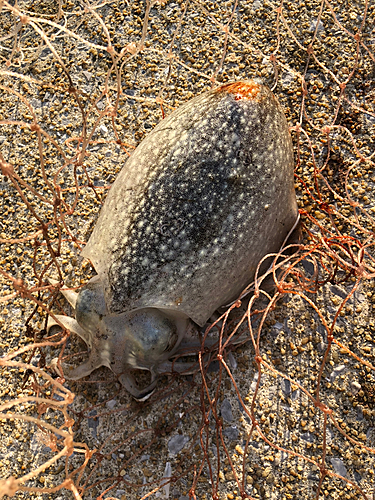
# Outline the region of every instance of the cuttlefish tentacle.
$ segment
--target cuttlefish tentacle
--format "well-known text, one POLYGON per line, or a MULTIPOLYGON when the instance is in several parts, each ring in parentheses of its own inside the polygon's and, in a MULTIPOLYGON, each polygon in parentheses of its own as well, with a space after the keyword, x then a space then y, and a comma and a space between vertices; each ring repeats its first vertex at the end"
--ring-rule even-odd
POLYGON ((47 326, 47 331, 48 333, 53 326, 61 326, 61 323, 65 329, 71 332, 75 333, 87 344, 90 349, 92 345, 92 335, 81 327, 75 319, 71 317, 62 315, 54 315, 54 317, 49 316, 47 326))
MULTIPOLYGON (((70 289, 61 288, 59 291, 60 291, 72 307, 75 309, 78 296, 78 293, 70 289)), ((48 281, 54 286, 59 285, 59 281, 56 280, 48 277, 48 281)))
POLYGON ((158 378, 154 372, 150 370, 151 374, 151 383, 147 386, 141 390, 135 381, 134 377, 129 373, 123 374, 119 377, 119 381, 134 398, 138 401, 145 401, 153 394, 158 378))
MULTIPOLYGON (((103 365, 97 360, 90 357, 87 361, 76 367, 71 367, 65 363, 60 363, 63 370, 63 374, 65 379, 72 380, 78 380, 91 374, 95 370, 103 365)), ((51 367, 56 371, 58 375, 62 375, 59 369, 57 364, 58 358, 54 358, 51 363, 51 367)))
MULTIPOLYGON (((197 341, 190 339, 183 339, 179 347, 179 350, 175 353, 174 357, 179 356, 186 356, 197 355, 203 347, 204 352, 203 359, 203 366, 206 366, 209 360, 208 354, 205 350, 210 351, 218 348, 219 344, 219 339, 206 339, 203 345, 200 341, 197 341)), ((175 362, 171 361, 165 361, 159 364, 157 368, 157 373, 161 375, 176 372, 180 374, 188 375, 196 372, 199 366, 198 361, 192 362, 187 362, 176 360, 175 362)), ((241 344, 250 340, 249 335, 248 334, 244 334, 234 339, 231 339, 229 344, 230 346, 241 344)), ((227 339, 222 339, 222 345, 226 340, 227 339)))

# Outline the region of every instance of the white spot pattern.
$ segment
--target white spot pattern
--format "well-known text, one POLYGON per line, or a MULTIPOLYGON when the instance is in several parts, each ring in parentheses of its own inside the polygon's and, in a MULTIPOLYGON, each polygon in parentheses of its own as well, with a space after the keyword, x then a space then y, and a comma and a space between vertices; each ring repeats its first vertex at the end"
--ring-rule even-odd
POLYGON ((161 307, 181 310, 199 324, 204 323, 216 308, 234 298, 252 278, 258 262, 265 254, 277 250, 295 220, 297 212, 293 181, 293 159, 291 139, 283 112, 268 88, 252 82, 243 82, 244 88, 256 85, 251 96, 232 91, 230 84, 209 91, 186 103, 159 124, 137 148, 120 173, 109 194, 83 255, 91 259, 104 285, 106 301, 110 311, 120 313, 142 307, 161 307))

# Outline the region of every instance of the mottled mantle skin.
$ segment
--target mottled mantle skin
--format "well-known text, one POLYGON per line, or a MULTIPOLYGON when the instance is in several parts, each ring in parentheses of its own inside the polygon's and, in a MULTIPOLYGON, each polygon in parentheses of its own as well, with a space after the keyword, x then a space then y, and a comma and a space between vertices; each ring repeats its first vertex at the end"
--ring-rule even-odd
MULTIPOLYGON (((159 366, 177 351, 190 319, 202 327, 217 308, 235 299, 253 278, 258 262, 267 253, 278 251, 297 217, 297 207, 294 189, 292 142, 284 114, 276 99, 268 88, 253 81, 226 84, 202 94, 183 105, 161 122, 136 149, 120 173, 109 193, 93 232, 81 255, 91 260, 98 274, 93 292, 82 291, 76 318, 82 333, 75 330, 92 348, 91 356, 96 359, 91 370, 103 364, 111 367, 116 374, 125 373, 130 367, 149 370, 156 375, 159 366), (157 310, 165 316, 170 325, 156 336, 147 325, 144 330, 128 325, 135 310, 144 316, 146 307, 146 317, 157 310), (112 326, 105 326, 107 358, 103 360, 98 323, 112 318, 112 326), (153 360, 149 363, 144 355, 149 350, 148 339, 152 337, 153 360), (141 342, 136 354, 128 348, 133 343, 141 342), (124 337, 126 341, 119 354, 119 345, 124 337), (155 341, 164 344, 154 350, 155 341), (127 333, 122 332, 127 324, 127 333)), ((136 397, 144 393, 125 384, 136 397)))
POLYGON ((110 191, 93 233, 82 254, 90 259, 104 284, 108 310, 119 313, 148 306, 182 310, 199 325, 203 325, 217 308, 235 298, 251 280, 259 260, 268 252, 277 251, 296 218, 297 211, 294 193, 292 144, 286 121, 279 104, 267 88, 253 83, 235 83, 204 93, 182 106, 159 124, 138 147, 121 172, 110 191))

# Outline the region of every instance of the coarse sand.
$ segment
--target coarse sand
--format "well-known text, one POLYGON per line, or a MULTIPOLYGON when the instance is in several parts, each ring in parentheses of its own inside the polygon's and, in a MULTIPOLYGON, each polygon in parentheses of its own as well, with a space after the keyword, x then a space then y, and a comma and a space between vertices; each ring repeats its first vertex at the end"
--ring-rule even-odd
MULTIPOLYGON (((375 323, 374 260, 375 172, 373 160, 375 135, 374 2, 309 1, 273 2, 265 0, 158 2, 122 0, 86 3, 70 0, 65 2, 31 1, 0 3, 0 158, 3 174, 0 178, 0 354, 0 495, 14 491, 14 498, 89 499, 192 498, 301 500, 375 498, 375 323), (253 341, 246 318, 239 326, 247 301, 227 318, 226 336, 236 327, 250 339, 244 345, 213 354, 207 372, 186 376, 162 377, 153 396, 145 403, 136 403, 105 367, 80 382, 62 381, 51 366, 53 357, 70 355, 72 365, 85 359, 86 345, 75 336, 46 338, 46 312, 74 314, 61 295, 48 284, 46 276, 64 281, 65 286, 80 287, 94 274, 91 264, 80 257, 80 251, 89 237, 108 189, 133 149, 167 113, 215 84, 257 77, 271 88, 283 107, 291 130, 295 151, 297 197, 301 213, 304 245, 298 257, 285 263, 276 299, 263 295, 251 304, 253 341), (40 468, 23 482, 24 492, 9 477, 19 478, 40 468), (12 359, 8 356, 19 348, 24 351, 12 359), (48 341, 56 345, 33 346, 48 341)), ((219 336, 221 322, 209 335, 219 336)))

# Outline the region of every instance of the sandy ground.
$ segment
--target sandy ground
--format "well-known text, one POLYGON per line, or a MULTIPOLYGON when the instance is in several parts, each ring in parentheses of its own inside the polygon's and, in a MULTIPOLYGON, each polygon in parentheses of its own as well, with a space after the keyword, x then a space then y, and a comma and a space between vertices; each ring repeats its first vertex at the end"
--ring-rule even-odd
MULTIPOLYGON (((0 15, 1 63, 0 146, 5 161, 13 166, 23 198, 8 177, 0 178, 1 297, 1 325, 0 353, 4 355, 39 340, 51 302, 50 291, 33 292, 34 300, 14 294, 13 279, 22 279, 28 289, 37 286, 40 273, 57 277, 57 263, 67 286, 79 286, 94 274, 91 265, 80 258, 80 250, 91 232, 107 190, 135 146, 162 118, 161 101, 165 114, 215 83, 257 77, 274 89, 292 129, 297 169, 296 186, 300 209, 306 211, 303 219, 313 238, 320 234, 319 223, 366 244, 373 236, 375 170, 369 159, 374 152, 374 36, 370 21, 374 13, 374 4, 325 3, 319 19, 320 2, 289 2, 278 12, 278 4, 265 1, 160 3, 153 6, 145 30, 145 3, 124 1, 96 4, 85 11, 77 1, 59 5, 48 2, 18 4, 30 19, 22 25, 6 3, 0 15), (90 186, 83 167, 72 168, 78 140, 83 128, 78 100, 87 113, 88 136, 98 120, 83 164, 93 184, 90 186), (125 50, 120 96, 107 47, 109 36, 116 51, 125 50), (313 164, 325 167, 324 175, 337 197, 319 180, 322 199, 332 204, 337 212, 331 215, 318 203, 313 164), (59 185, 65 202, 64 221, 55 222, 52 196, 59 185), (41 225, 47 223, 56 261, 42 237, 41 225), (45 134, 38 146, 37 134, 29 127, 34 115, 45 134), (118 105, 116 121, 103 111, 118 105), (340 83, 347 81, 345 98, 340 98, 340 83), (346 200, 348 195, 358 204, 355 211, 346 200), (362 46, 353 36, 360 28, 362 46), (322 131, 333 124, 328 138, 322 131), (138 49, 144 29, 143 51, 138 49), (306 50, 313 39, 314 52, 306 50), (275 50, 276 62, 269 58, 275 50), (315 217, 315 225, 305 214, 315 217)), ((266 318, 259 346, 263 362, 259 388, 254 349, 250 341, 224 357, 233 379, 218 361, 213 361, 206 376, 208 393, 215 401, 210 414, 200 375, 160 380, 156 394, 145 404, 136 403, 103 367, 85 381, 64 383, 76 396, 68 415, 75 420, 74 440, 97 450, 82 475, 83 498, 139 499, 156 488, 150 497, 185 500, 196 476, 196 497, 239 499, 244 491, 253 499, 314 499, 322 477, 320 471, 327 472, 318 498, 371 498, 375 495, 374 344, 375 296, 371 280, 340 272, 316 293, 305 293, 310 302, 297 294, 285 294, 266 318), (307 395, 314 396, 324 358, 319 398, 333 413, 321 411, 307 395), (337 342, 327 352, 327 329, 344 300, 333 332, 337 342), (260 426, 251 434, 251 411, 260 426), (159 488, 163 477, 175 479, 170 485, 159 488)), ((56 455, 41 429, 29 421, 3 419, 0 429, 0 478, 20 477, 56 455)), ((78 451, 66 461, 61 459, 26 484, 31 488, 55 488, 84 461, 78 451)), ((10 367, 2 369, 0 383, 1 403, 34 394, 31 375, 26 382, 24 370, 10 367)), ((47 368, 60 347, 26 352, 16 359, 47 368)), ((63 489, 49 493, 17 493, 15 498, 73 498, 73 493, 63 489)), ((63 424, 62 412, 49 408, 40 418, 58 427, 63 424)), ((72 335, 64 354, 85 351, 85 344, 72 335)), ((26 402, 12 409, 18 414, 36 416, 35 404, 26 402)), ((299 265, 309 279, 314 273, 311 257, 299 265)), ((336 246, 337 256, 348 261, 348 253, 336 246)), ((73 313, 60 296, 59 303, 67 314, 73 313)), ((41 392, 51 397, 51 386, 41 392)))

